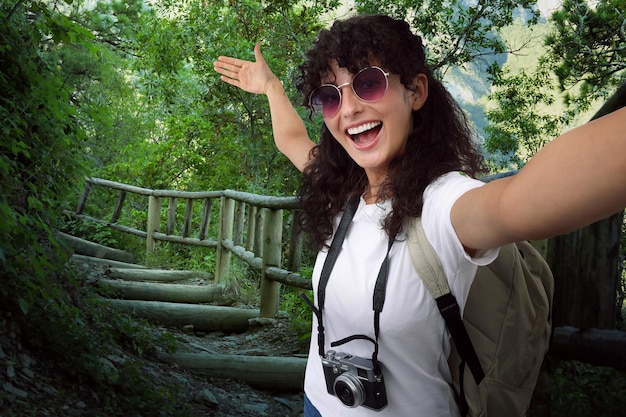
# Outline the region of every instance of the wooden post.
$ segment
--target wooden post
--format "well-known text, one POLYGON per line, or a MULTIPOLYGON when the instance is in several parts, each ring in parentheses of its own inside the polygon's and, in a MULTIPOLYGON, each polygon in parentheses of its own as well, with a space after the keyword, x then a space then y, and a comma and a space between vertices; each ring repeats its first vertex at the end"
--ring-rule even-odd
POLYGON ((274 317, 277 315, 279 306, 279 295, 280 283, 269 279, 266 275, 266 267, 280 267, 281 262, 282 242, 282 224, 283 214, 281 210, 264 209, 265 213, 264 241, 261 289, 261 298, 260 317, 274 317))
POLYGON ((153 233, 159 231, 160 223, 160 205, 161 207, 160 197, 150 196, 149 195, 148 217, 146 230, 147 234, 146 239, 146 249, 148 253, 154 252, 154 240, 153 233))
POLYGON ((232 239, 233 232, 234 210, 234 200, 225 197, 221 197, 220 212, 220 225, 218 233, 215 278, 216 283, 222 282, 229 277, 230 264, 231 254, 229 250, 225 248, 222 242, 226 239, 232 239))
POLYGON ((119 194, 118 199, 116 205, 114 209, 114 212, 110 221, 110 223, 116 223, 119 219, 126 196, 126 191, 121 190, 119 194))
POLYGON ((209 227, 212 208, 212 198, 205 198, 204 201, 203 211, 199 234, 198 237, 201 241, 207 238, 209 227))
POLYGON ((166 234, 173 235, 175 231, 176 219, 176 197, 170 197, 168 206, 167 225, 166 234))
POLYGON ((90 183, 86 181, 84 187, 84 189, 80 197, 79 201, 77 205, 76 212, 78 214, 82 214, 84 210, 86 203, 86 201, 90 192, 91 188, 91 184, 90 183))
POLYGON ((186 201, 186 207, 185 214, 183 231, 182 236, 185 237, 189 237, 190 233, 192 220, 193 216, 193 202, 194 200, 190 198, 189 197, 186 201))
POLYGON ((258 207, 256 206, 249 206, 247 215, 248 219, 248 223, 246 240, 246 244, 245 246, 247 250, 254 251, 254 243, 256 239, 255 235, 256 229, 256 222, 258 207))
POLYGON ((237 201, 235 209, 235 227, 233 240, 235 245, 243 245, 243 238, 245 219, 245 214, 246 212, 245 207, 245 203, 242 201, 237 201))
POLYGON ((264 249, 264 240, 265 236, 264 232, 265 224, 265 214, 267 210, 259 208, 256 213, 256 218, 255 222, 256 226, 255 233, 255 238, 253 244, 252 252, 258 257, 263 257, 264 249))
POLYGON ((290 237, 286 269, 293 272, 299 272, 300 270, 302 256, 303 234, 299 231, 297 229, 296 225, 301 214, 301 210, 293 210, 292 213, 291 218, 290 237))

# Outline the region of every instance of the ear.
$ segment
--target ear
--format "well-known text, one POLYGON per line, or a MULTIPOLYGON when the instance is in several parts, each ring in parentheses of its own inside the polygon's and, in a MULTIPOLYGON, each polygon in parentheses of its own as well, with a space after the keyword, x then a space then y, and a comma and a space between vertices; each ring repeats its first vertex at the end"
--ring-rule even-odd
POLYGON ((414 83, 414 89, 412 107, 413 110, 416 111, 422 108, 428 97, 428 80, 425 74, 420 73, 415 76, 414 83))

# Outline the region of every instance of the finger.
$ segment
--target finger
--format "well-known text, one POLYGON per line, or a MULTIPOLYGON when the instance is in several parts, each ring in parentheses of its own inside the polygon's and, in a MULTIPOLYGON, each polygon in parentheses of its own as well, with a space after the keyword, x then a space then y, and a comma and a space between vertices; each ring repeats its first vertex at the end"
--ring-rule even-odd
POLYGON ((220 79, 228 84, 232 85, 236 87, 240 88, 240 84, 238 80, 230 78, 226 76, 221 76, 220 79))
POLYGON ((260 42, 258 42, 255 44, 254 51, 255 58, 257 62, 265 62, 264 58, 261 52, 260 42))
POLYGON ((219 73, 232 79, 239 79, 241 69, 243 68, 233 65, 225 64, 221 62, 214 62, 214 70, 219 73))
POLYGON ((223 56, 219 56, 218 58, 218 62, 222 62, 228 64, 229 64, 240 67, 247 61, 232 57, 223 56))
POLYGON ((232 74, 232 71, 222 67, 222 66, 215 63, 214 65, 214 69, 217 73, 228 76, 228 75, 232 74))
POLYGON ((231 72, 237 72, 239 71, 241 67, 239 66, 224 63, 224 62, 219 61, 215 61, 214 63, 214 67, 217 71, 219 69, 224 71, 231 72))
POLYGON ((229 76, 229 73, 218 68, 215 68, 215 71, 219 74, 220 74, 225 77, 232 78, 234 77, 229 76))
POLYGON ((219 63, 214 63, 214 71, 222 75, 222 79, 226 82, 226 79, 231 80, 238 80, 239 76, 239 75, 238 71, 232 71, 231 69, 225 68, 219 63))

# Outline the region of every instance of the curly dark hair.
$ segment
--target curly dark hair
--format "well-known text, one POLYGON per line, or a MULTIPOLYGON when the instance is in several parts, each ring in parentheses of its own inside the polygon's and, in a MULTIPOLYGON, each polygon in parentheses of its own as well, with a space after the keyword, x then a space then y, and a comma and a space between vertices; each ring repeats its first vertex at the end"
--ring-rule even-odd
MULTIPOLYGON (((406 151, 391 162, 386 182, 381 188, 377 196, 380 201, 392 196, 392 211, 384 221, 384 228, 391 237, 401 231, 406 218, 421 215, 424 189, 434 180, 449 171, 461 171, 473 177, 484 172, 483 157, 473 140, 475 136, 463 112, 426 63, 422 38, 413 34, 407 22, 380 15, 354 17, 334 23, 330 29, 321 31, 316 41, 306 55, 306 61, 299 67, 300 72, 296 85, 305 98, 306 107, 310 93, 321 84, 322 77, 329 73, 331 61, 355 74, 364 67, 375 64, 394 74, 398 74, 404 87, 411 90, 415 76, 421 72, 428 78, 428 98, 421 109, 413 112, 413 129, 409 136, 406 151)), ((299 191, 299 196, 303 210, 300 225, 317 248, 321 248, 333 234, 333 219, 343 208, 350 197, 364 192, 368 184, 365 171, 353 161, 323 124, 319 141, 312 151, 312 160, 304 171, 304 179, 299 191)))

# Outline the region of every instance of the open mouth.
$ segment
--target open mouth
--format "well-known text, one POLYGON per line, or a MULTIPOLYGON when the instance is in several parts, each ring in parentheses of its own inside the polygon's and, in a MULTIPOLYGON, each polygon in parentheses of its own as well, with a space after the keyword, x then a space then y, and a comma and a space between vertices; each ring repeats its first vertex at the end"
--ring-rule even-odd
POLYGON ((372 142, 377 136, 381 129, 383 124, 379 121, 380 122, 372 122, 348 129, 347 132, 354 143, 358 144, 366 144, 372 142))

